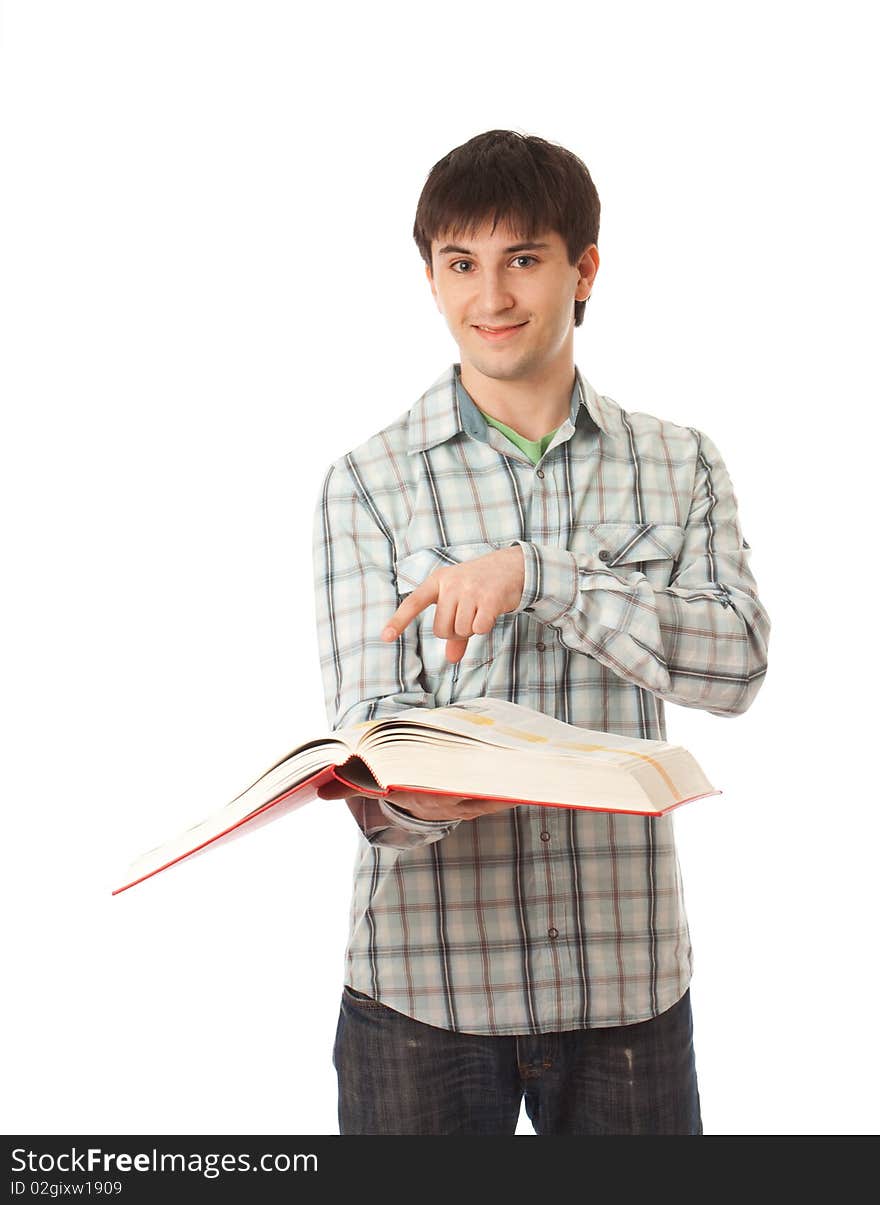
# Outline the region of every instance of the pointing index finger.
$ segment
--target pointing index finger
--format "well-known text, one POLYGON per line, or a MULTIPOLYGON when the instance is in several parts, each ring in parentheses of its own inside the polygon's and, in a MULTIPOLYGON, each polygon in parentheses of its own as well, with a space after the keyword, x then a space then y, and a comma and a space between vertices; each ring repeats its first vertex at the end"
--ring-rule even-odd
POLYGON ((399 635, 418 614, 437 601, 438 593, 435 584, 427 580, 410 593, 400 605, 383 630, 381 636, 381 640, 390 642, 396 639, 399 635))

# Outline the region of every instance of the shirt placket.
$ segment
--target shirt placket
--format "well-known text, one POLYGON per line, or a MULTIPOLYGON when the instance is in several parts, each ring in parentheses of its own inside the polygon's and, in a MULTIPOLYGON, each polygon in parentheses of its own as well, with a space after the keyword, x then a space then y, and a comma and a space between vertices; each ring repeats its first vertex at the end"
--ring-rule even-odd
MULTIPOLYGON (((569 940, 572 923, 560 870, 561 864, 555 855, 562 837, 565 813, 558 808, 531 807, 529 829, 535 862, 534 936, 541 951, 542 970, 541 979, 548 983, 561 984, 572 979, 575 969, 569 940)), ((527 519, 528 529, 521 538, 558 547, 562 538, 559 484, 563 470, 563 459, 559 452, 549 447, 537 464, 531 467, 532 478, 527 519)), ((527 622, 521 654, 524 658, 531 706, 552 713, 552 703, 547 694, 558 680, 555 658, 561 655, 551 629, 524 614, 521 618, 527 622)), ((563 988, 556 987, 557 998, 550 1002, 551 1012, 564 1011, 566 1003, 561 997, 563 988)), ((563 442, 566 432, 559 431, 554 442, 563 442)))

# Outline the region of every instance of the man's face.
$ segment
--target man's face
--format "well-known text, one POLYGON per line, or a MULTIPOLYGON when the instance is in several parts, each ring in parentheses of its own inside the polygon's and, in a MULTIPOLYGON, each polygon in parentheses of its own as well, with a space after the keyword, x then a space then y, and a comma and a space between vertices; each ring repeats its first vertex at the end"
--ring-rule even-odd
POLYGON ((475 236, 457 239, 444 236, 432 240, 432 269, 425 267, 433 296, 459 348, 462 366, 466 363, 490 378, 510 380, 544 376, 562 359, 572 359, 575 301, 587 298, 600 261, 595 243, 586 249, 577 267, 569 264, 564 239, 555 231, 544 232, 528 243, 505 225, 490 233, 491 223, 487 221, 475 236), (511 328, 495 335, 481 331, 480 327, 511 328))

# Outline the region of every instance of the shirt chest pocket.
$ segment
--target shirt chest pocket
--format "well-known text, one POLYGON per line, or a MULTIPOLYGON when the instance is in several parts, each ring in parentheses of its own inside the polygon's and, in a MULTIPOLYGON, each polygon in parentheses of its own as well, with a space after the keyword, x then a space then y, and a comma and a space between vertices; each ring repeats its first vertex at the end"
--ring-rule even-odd
MULTIPOLYGON (((433 604, 418 614, 413 623, 419 634, 419 651, 422 661, 425 687, 435 695, 435 706, 447 706, 452 702, 484 696, 497 669, 496 659, 503 646, 505 634, 515 617, 510 613, 499 616, 491 631, 483 635, 474 635, 469 638, 464 656, 457 664, 446 660, 446 639, 433 635, 433 627, 436 608, 433 604)), ((435 569, 467 562, 497 550, 498 546, 483 542, 474 542, 420 549, 395 562, 396 589, 401 600, 419 586, 435 569)))
POLYGON ((642 572, 652 586, 663 588, 669 584, 684 542, 684 528, 676 524, 619 522, 587 522, 580 527, 577 540, 572 547, 573 552, 598 554, 599 558, 609 570, 622 577, 633 572, 642 572))

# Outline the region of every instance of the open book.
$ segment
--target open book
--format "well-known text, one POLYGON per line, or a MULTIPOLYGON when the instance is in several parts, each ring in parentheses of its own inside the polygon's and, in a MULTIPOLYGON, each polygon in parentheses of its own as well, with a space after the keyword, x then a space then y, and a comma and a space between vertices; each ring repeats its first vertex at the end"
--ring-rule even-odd
POLYGON ((626 737, 570 725, 532 709, 500 699, 476 698, 440 708, 408 708, 382 719, 358 723, 296 747, 216 813, 171 840, 145 853, 130 866, 126 879, 114 895, 213 843, 253 829, 317 797, 317 787, 335 778, 352 789, 352 794, 380 797, 393 789, 461 797, 499 799, 520 803, 659 816, 684 803, 721 792, 713 787, 692 755, 682 747, 662 741, 626 737))

